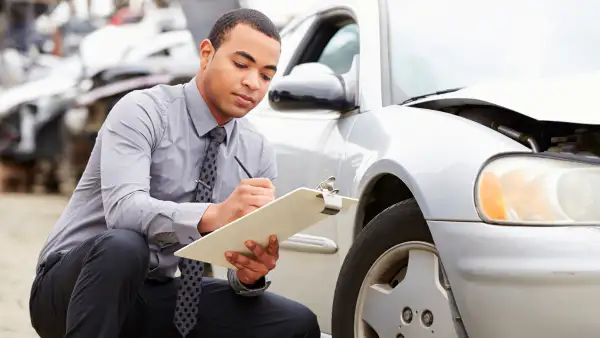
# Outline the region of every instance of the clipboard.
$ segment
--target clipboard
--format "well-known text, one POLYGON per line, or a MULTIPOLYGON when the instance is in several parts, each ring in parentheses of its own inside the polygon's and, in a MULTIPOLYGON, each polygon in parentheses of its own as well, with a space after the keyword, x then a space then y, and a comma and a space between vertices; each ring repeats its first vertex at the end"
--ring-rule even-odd
POLYGON ((358 203, 358 199, 341 196, 333 186, 334 177, 330 177, 315 189, 302 187, 292 191, 264 206, 232 222, 199 239, 175 252, 176 256, 200 261, 211 264, 236 270, 236 268, 227 261, 224 255, 226 251, 234 251, 244 255, 251 255, 250 250, 243 244, 247 240, 253 240, 264 247, 268 244, 269 235, 273 234, 277 236, 280 243, 305 229, 358 203))

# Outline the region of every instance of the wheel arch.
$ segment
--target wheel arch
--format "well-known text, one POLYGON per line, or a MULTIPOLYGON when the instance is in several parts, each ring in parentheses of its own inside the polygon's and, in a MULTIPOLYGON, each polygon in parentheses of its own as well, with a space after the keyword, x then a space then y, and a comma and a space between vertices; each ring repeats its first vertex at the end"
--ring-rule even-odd
POLYGON ((348 138, 349 142, 369 151, 353 150, 347 156, 359 159, 350 170, 342 172, 342 182, 352 182, 349 192, 352 196, 356 196, 361 200, 355 213, 353 235, 359 232, 372 214, 396 202, 401 198, 414 198, 426 220, 480 221, 480 217, 476 211, 474 199, 474 184, 482 165, 491 157, 499 153, 531 150, 518 142, 476 122, 448 113, 419 108, 389 106, 374 112, 359 114, 348 138), (393 197, 386 197, 373 204, 373 200, 386 191, 388 195, 397 195, 393 197), (384 182, 394 182, 391 191, 382 186, 384 182), (377 140, 368 142, 364 140, 377 134, 377 140), (377 208, 373 208, 377 203, 382 204, 377 208))
POLYGON ((426 203, 421 193, 415 183, 406 170, 394 161, 383 159, 370 167, 364 175, 360 185, 359 203, 357 207, 353 235, 353 239, 357 236, 375 216, 387 208, 399 202, 410 198, 414 198, 421 212, 425 213, 426 203))

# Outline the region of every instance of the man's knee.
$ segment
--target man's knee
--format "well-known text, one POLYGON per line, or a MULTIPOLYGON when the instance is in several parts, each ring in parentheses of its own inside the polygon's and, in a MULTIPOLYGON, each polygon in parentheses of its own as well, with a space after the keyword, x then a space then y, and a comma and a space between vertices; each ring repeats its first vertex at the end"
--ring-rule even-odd
POLYGON ((291 310, 291 317, 293 318, 290 322, 290 332, 294 332, 294 337, 303 338, 320 338, 321 334, 320 327, 318 322, 317 317, 312 310, 305 306, 297 303, 291 310))
POLYGON ((97 239, 94 246, 96 253, 111 261, 111 266, 117 270, 120 266, 126 271, 132 268, 140 268, 135 270, 146 272, 149 264, 149 250, 147 242, 141 234, 130 230, 117 229, 108 230, 97 239))

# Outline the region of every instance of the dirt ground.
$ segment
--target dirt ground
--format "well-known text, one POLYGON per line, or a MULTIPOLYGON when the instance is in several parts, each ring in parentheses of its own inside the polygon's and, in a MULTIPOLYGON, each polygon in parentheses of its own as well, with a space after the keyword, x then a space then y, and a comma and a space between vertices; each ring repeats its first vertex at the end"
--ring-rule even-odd
POLYGON ((2 241, 0 248, 0 270, 3 276, 0 280, 0 338, 38 338, 29 321, 28 302, 31 283, 34 277, 37 255, 46 238, 47 234, 60 214, 67 202, 67 198, 55 196, 7 194, 0 193, 0 237, 2 241))

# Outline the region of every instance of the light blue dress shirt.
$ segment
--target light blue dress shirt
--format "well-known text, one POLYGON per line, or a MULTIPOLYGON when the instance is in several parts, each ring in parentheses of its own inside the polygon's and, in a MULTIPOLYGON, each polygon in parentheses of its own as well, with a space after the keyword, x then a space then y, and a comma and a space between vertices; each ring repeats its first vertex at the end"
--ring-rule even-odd
MULTIPOLYGON (((51 232, 40 254, 40 262, 52 251, 68 251, 83 241, 108 229, 130 229, 141 233, 148 240, 150 252, 150 265, 149 278, 161 280, 175 277, 180 257, 172 255, 176 250, 200 238, 197 226, 209 204, 192 202, 208 142, 206 136, 217 124, 197 88, 194 77, 188 84, 171 86, 161 85, 129 93, 114 106, 100 130, 86 168, 66 208, 51 232)), ((277 172, 274 148, 267 141, 246 119, 234 119, 224 125, 227 133, 226 140, 220 146, 217 163, 218 173, 213 193, 213 200, 218 203, 226 199, 247 175, 233 157, 238 157, 254 177, 266 177, 275 182, 277 172)), ((253 295, 264 291, 271 283, 263 279, 256 288, 250 289, 241 284, 233 270, 228 270, 228 281, 238 294, 253 295)))

